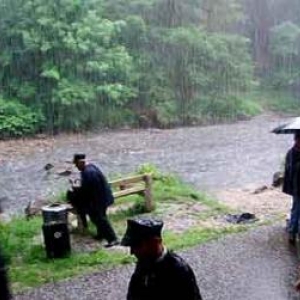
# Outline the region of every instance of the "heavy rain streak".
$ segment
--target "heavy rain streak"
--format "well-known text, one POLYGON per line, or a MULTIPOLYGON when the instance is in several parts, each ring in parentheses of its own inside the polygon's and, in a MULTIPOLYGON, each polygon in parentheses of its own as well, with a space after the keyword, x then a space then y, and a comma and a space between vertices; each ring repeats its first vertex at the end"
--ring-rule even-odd
MULTIPOLYGON (((126 178, 137 174, 152 173, 152 194, 155 207, 152 213, 167 221, 165 227, 175 225, 192 241, 180 246, 170 238, 175 250, 200 243, 198 238, 190 237, 188 229, 201 228, 225 239, 223 244, 209 243, 185 256, 193 266, 203 299, 297 299, 294 283, 297 278, 297 255, 287 250, 284 228, 286 215, 290 213, 291 198, 284 198, 280 188, 273 191, 272 182, 274 173, 279 172, 282 177, 285 154, 293 144, 293 134, 272 134, 272 129, 300 115, 300 0, 26 0, 0 0, 0 247, 7 258, 11 290, 17 299, 97 299, 96 283, 77 279, 80 292, 72 290, 72 278, 90 264, 92 271, 98 264, 118 266, 117 260, 101 262, 103 250, 71 234, 72 255, 69 262, 63 262, 64 273, 55 262, 46 260, 43 241, 39 241, 43 219, 41 215, 42 206, 50 203, 63 204, 71 180, 81 175, 72 163, 74 153, 84 153, 89 161, 98 166, 109 179, 126 178), (244 235, 227 238, 222 233, 235 233, 244 229, 228 229, 224 216, 230 212, 255 214, 258 221, 248 226, 244 235), (71 278, 58 290, 41 285, 66 278, 71 278), (31 204, 40 202, 40 206, 25 223, 25 217, 31 204), (195 200, 200 207, 197 221, 190 210, 195 200), (171 196, 163 184, 174 184, 171 196), (258 239, 263 250, 251 249, 258 239), (186 208, 188 217, 175 217, 186 208), (259 258, 253 261, 251 256, 256 250, 259 258), (37 286, 37 290, 27 294, 26 290, 37 286), (89 263, 79 256, 90 255, 89 263), (245 266, 239 266, 237 261, 245 261, 245 266), (19 255, 20 244, 25 252, 19 255), (226 257, 218 253, 219 246, 226 257), (212 252, 206 261, 206 251, 212 252), (258 192, 260 199, 253 199, 258 192), (280 205, 273 202, 280 198, 280 205)), ((116 201, 108 214, 120 240, 125 230, 126 218, 144 212, 130 206, 133 196, 116 201)), ((112 292, 114 282, 122 272, 128 277, 128 268, 110 275, 99 274, 104 294, 102 299, 125 299, 127 284, 112 292)))

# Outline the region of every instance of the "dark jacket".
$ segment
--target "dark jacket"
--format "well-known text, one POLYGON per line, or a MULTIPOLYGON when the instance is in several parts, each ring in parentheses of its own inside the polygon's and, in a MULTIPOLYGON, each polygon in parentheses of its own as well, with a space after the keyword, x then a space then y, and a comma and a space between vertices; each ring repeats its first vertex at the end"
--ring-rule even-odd
POLYGON ((84 200, 91 208, 96 207, 99 205, 104 208, 106 208, 114 203, 114 198, 110 186, 102 172, 95 165, 91 164, 87 164, 84 169, 81 173, 81 196, 84 200))
POLYGON ((286 156, 285 163, 284 177, 283 188, 283 192, 292 196, 300 196, 300 151, 298 150, 294 147, 292 147, 288 152, 286 156))
POLYGON ((127 296, 127 300, 164 300, 168 299, 177 300, 202 300, 200 292, 193 272, 189 265, 180 257, 174 253, 168 251, 163 257, 149 267, 145 267, 138 263, 130 281, 127 296))
POLYGON ((0 300, 7 300, 11 299, 11 294, 10 294, 8 278, 7 273, 6 265, 2 254, 0 251, 0 300))

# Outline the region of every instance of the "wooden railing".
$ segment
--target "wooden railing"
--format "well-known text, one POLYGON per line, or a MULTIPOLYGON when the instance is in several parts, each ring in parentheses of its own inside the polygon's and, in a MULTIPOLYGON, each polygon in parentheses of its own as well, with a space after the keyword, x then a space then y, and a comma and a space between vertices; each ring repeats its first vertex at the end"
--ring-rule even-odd
POLYGON ((143 196, 145 200, 145 206, 147 213, 153 210, 152 185, 152 178, 151 174, 145 174, 143 175, 133 176, 131 177, 123 178, 116 180, 110 182, 110 185, 113 190, 113 194, 115 199, 126 196, 136 194, 143 196))

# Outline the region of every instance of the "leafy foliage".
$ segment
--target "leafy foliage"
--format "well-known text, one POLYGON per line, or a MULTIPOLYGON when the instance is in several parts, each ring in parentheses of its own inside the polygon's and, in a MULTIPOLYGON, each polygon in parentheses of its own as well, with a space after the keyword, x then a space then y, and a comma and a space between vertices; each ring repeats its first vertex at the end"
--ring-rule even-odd
POLYGON ((31 109, 16 101, 12 100, 5 100, 2 98, 0 98, 0 138, 5 139, 13 137, 17 137, 32 134, 36 132, 38 128, 40 128, 43 119, 40 113, 31 109))
POLYGON ((271 84, 277 88, 283 87, 287 87, 300 86, 300 73, 297 66, 300 61, 300 27, 295 24, 291 22, 285 22, 273 27, 271 33, 270 49, 273 61, 272 70, 272 74, 270 78, 271 84))
POLYGON ((51 130, 76 130, 92 126, 100 121, 96 114, 106 102, 111 104, 121 106, 134 94, 127 80, 132 68, 132 61, 125 47, 118 42, 117 37, 122 27, 126 25, 123 21, 110 21, 102 18, 95 2, 89 0, 85 5, 80 1, 66 0, 49 2, 44 0, 28 1, 16 0, 12 3, 3 0, 2 5, 7 8, 9 13, 4 15, 0 23, 2 53, 0 59, 1 74, 0 79, 3 94, 7 97, 13 97, 27 104, 34 104, 40 108, 47 120, 47 128, 51 130), (28 87, 25 92, 22 84, 27 83, 28 87))
POLYGON ((7 136, 33 133, 41 129, 49 132, 78 131, 101 127, 140 126, 158 126, 163 128, 181 125, 197 124, 213 120, 234 119, 254 113, 255 109, 250 107, 249 101, 242 100, 244 94, 253 88, 253 81, 279 89, 290 89, 300 94, 299 63, 300 6, 296 0, 291 0, 288 4, 283 0, 147 0, 109 0, 57 0, 53 1, 39 0, 0 0, 0 93, 4 99, 22 104, 31 111, 38 112, 42 117, 27 129, 18 133, 6 132, 7 136))

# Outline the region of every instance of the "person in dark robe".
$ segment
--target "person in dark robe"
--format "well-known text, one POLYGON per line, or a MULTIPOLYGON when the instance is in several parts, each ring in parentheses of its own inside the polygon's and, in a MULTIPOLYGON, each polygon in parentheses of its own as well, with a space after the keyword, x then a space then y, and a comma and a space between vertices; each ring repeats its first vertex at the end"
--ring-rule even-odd
POLYGON ((296 241, 297 234, 299 234, 300 207, 300 132, 295 134, 294 139, 294 144, 292 148, 287 152, 285 162, 285 166, 283 186, 283 192, 291 196, 292 196, 292 205, 290 214, 290 218, 288 224, 289 242, 294 245, 296 241))
POLYGON ((107 217, 107 208, 114 203, 114 199, 112 191, 106 178, 99 168, 93 164, 89 163, 86 163, 85 154, 75 154, 74 157, 73 162, 81 173, 81 183, 79 193, 81 204, 80 203, 81 214, 86 213, 89 217, 91 221, 95 224, 97 231, 96 239, 101 240, 105 239, 108 243, 104 247, 111 247, 119 244, 119 242, 115 232, 107 217))
MULTIPOLYGON (((0 300, 7 300, 12 299, 11 293, 10 290, 9 281, 7 271, 7 266, 4 255, 0 246, 0 300)), ((3 212, 2 202, 0 199, 0 214, 4 213, 3 212)), ((0 240, 0 244, 1 246, 1 242, 0 240)))
POLYGON ((4 256, 0 248, 0 300, 7 300, 12 299, 9 283, 7 271, 7 267, 4 256))
POLYGON ((202 300, 195 276, 193 270, 184 259, 174 252, 167 250, 163 243, 161 235, 163 224, 162 220, 136 218, 127 220, 127 227, 126 232, 121 242, 122 245, 130 247, 131 254, 135 255, 137 259, 137 264, 128 286, 127 300, 164 300, 168 299, 177 300, 202 300))

